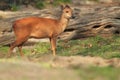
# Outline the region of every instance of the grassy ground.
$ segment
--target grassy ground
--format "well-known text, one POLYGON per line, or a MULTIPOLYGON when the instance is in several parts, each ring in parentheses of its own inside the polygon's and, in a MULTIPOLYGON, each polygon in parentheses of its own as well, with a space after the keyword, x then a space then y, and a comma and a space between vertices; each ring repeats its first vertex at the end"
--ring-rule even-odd
MULTIPOLYGON (((1 56, 0 63, 0 80, 8 80, 6 79, 13 80, 40 80, 38 79, 45 80, 120 80, 120 76, 119 75, 120 71, 120 67, 115 67, 111 65, 104 67, 90 65, 86 67, 87 66, 83 66, 83 64, 79 64, 79 66, 71 66, 62 68, 57 66, 58 67, 53 67, 53 63, 50 62, 57 60, 57 57, 53 57, 50 48, 50 44, 47 42, 42 42, 35 45, 31 48, 23 48, 23 52, 24 52, 27 59, 19 57, 19 53, 17 51, 15 54, 12 58, 6 59, 4 57, 8 51, 8 47, 0 47, 0 58, 1 56), (18 77, 14 78, 12 75, 14 74, 18 77), (29 57, 30 59, 27 58, 29 57), (15 73, 18 72, 20 73, 15 73)), ((98 36, 96 37, 92 37, 87 39, 77 40, 73 40, 66 42, 62 41, 58 41, 57 48, 57 56, 65 57, 76 56, 85 56, 100 57, 106 59, 111 59, 115 58, 119 59, 120 57, 120 37, 118 36, 114 36, 111 38, 102 38, 98 36)), ((64 62, 66 59, 64 60, 60 59, 61 63, 68 64, 64 62)), ((60 64, 58 60, 56 64, 55 62, 54 65, 60 64)), ((70 64, 72 64, 70 60, 71 59, 67 60, 70 64)), ((78 57, 75 58, 79 61, 78 57)), ((97 60, 96 57, 95 60, 97 60)))
MULTIPOLYGON (((92 56, 98 56, 104 58, 120 58, 120 38, 119 36, 115 36, 111 38, 102 38, 98 36, 96 37, 92 37, 87 39, 81 40, 72 40, 67 42, 63 41, 58 41, 57 48, 57 55, 64 56, 71 56, 76 55, 89 56, 87 55, 92 56)), ((47 54, 53 53, 50 50, 50 43, 46 42, 41 42, 43 43, 39 43, 32 48, 32 50, 26 49, 24 49, 24 53, 30 55, 31 52, 38 53, 38 55, 42 55, 43 53, 43 55, 49 53, 47 54)), ((6 47, 5 49, 7 49, 6 47)))
POLYGON ((106 67, 91 67, 87 68, 77 69, 77 71, 79 75, 82 79, 83 80, 120 80, 119 71, 120 73, 120 68, 106 67))

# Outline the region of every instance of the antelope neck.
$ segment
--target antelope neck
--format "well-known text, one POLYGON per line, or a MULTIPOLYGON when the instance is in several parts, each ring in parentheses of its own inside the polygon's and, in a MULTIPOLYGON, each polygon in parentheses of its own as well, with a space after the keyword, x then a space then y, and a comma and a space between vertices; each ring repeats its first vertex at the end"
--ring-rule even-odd
POLYGON ((59 20, 59 26, 60 24, 59 28, 60 26, 62 33, 64 31, 67 26, 67 25, 69 21, 70 20, 66 18, 62 15, 60 19, 59 20))

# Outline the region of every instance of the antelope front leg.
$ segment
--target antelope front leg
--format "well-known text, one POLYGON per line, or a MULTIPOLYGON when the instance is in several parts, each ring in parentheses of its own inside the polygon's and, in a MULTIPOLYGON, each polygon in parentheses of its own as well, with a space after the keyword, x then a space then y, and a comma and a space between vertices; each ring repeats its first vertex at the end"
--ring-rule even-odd
POLYGON ((22 44, 18 46, 18 47, 20 53, 20 57, 21 55, 23 58, 24 54, 22 52, 22 44))
POLYGON ((56 37, 52 37, 54 38, 50 38, 51 48, 52 48, 53 56, 57 55, 56 54, 56 37))

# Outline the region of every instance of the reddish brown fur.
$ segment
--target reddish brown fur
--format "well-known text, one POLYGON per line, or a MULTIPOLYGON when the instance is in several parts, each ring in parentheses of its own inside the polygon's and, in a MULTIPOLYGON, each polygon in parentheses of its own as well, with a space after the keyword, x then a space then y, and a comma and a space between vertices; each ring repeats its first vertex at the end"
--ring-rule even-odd
POLYGON ((32 17, 25 18, 18 20, 15 21, 13 25, 13 29, 16 36, 16 38, 15 42, 12 43, 10 47, 9 55, 11 55, 13 49, 17 46, 20 52, 21 56, 23 55, 21 48, 22 48, 23 43, 27 41, 30 37, 39 38, 49 38, 50 40, 53 53, 54 56, 56 53, 55 48, 56 50, 56 40, 58 35, 63 32, 67 25, 70 18, 71 16, 72 18, 72 9, 68 6, 67 5, 63 8, 61 18, 58 20, 53 19, 49 18, 32 17))

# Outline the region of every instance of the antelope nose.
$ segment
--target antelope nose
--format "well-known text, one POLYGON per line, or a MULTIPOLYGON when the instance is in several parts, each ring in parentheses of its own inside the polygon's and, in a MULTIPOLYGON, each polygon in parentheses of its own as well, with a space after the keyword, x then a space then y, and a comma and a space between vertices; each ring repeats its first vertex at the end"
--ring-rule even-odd
POLYGON ((71 19, 75 19, 75 16, 73 15, 72 14, 71 19))

